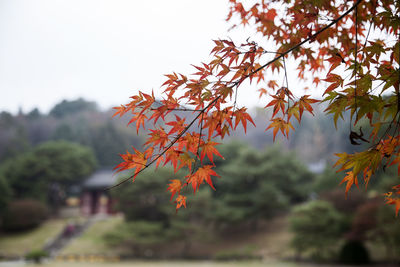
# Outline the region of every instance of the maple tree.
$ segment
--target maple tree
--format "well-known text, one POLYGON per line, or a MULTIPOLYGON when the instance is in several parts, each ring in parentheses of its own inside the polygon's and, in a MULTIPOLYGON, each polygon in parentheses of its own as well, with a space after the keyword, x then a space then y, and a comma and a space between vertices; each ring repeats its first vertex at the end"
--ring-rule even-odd
MULTIPOLYGON (((399 76, 400 2, 391 0, 368 0, 346 1, 318 0, 254 1, 250 4, 239 0, 229 0, 230 10, 226 21, 239 22, 232 27, 252 27, 267 40, 268 47, 276 47, 276 51, 271 51, 254 41, 236 44, 231 40, 214 40, 215 45, 211 52, 211 59, 206 63, 194 66, 196 72, 188 76, 178 73, 167 74, 163 86, 163 97, 159 100, 152 94, 141 92, 133 96, 128 104, 115 107, 115 115, 131 114, 130 124, 135 124, 137 132, 152 122, 142 152, 136 149, 121 156, 124 161, 115 168, 119 171, 134 169, 134 174, 116 186, 130 179, 135 180, 138 174, 152 164, 159 165, 172 164, 175 171, 186 167, 189 173, 184 177, 175 177, 167 187, 178 208, 187 204, 182 190, 190 185, 195 193, 201 184, 206 183, 213 188, 212 177, 219 177, 214 170, 214 156, 222 157, 217 148, 218 142, 240 126, 246 131, 249 124, 255 125, 246 107, 240 107, 237 102, 237 92, 254 82, 267 109, 272 108, 272 114, 266 130, 272 130, 274 139, 279 132, 286 137, 294 130, 293 121, 300 123, 305 112, 313 114, 313 104, 327 102, 326 114, 332 114, 335 125, 346 116, 350 116, 349 139, 344 141, 357 145, 361 142, 369 142, 369 147, 361 152, 337 154, 338 159, 335 165, 342 171, 347 170, 342 182, 346 184, 346 194, 361 178, 366 186, 376 169, 397 164, 400 173, 399 115, 400 107, 399 76), (320 99, 313 99, 310 94, 297 95, 299 90, 289 87, 288 75, 304 80, 311 80, 314 87, 321 89, 320 99), (364 135, 357 122, 367 119, 372 130, 369 136, 364 135), (286 62, 289 58, 298 66, 294 72, 288 73, 286 62), (176 111, 191 113, 188 117, 172 116, 176 111), (275 79, 276 75, 283 77, 284 83, 280 87, 275 79)), ((394 185, 392 192, 385 193, 386 203, 395 205, 397 214, 400 209, 400 185, 394 185)))

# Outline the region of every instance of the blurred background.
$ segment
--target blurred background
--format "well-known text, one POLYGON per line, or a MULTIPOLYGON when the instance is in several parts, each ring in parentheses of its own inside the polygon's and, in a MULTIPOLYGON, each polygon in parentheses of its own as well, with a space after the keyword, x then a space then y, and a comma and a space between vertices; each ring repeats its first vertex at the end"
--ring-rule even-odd
MULTIPOLYGON (((131 173, 114 174, 113 169, 119 162, 119 155, 132 146, 139 147, 145 142, 145 134, 137 136, 135 128, 125 126, 130 117, 112 118, 112 107, 126 103, 137 90, 150 90, 162 84, 164 74, 173 71, 191 73, 190 64, 195 64, 207 58, 213 39, 229 35, 239 40, 248 38, 243 33, 229 32, 224 19, 227 13, 225 1, 122 1, 89 0, 77 1, 12 1, 0 0, 0 180, 0 266, 23 266, 41 262, 45 266, 246 266, 309 266, 310 262, 321 264, 374 264, 378 266, 394 265, 400 261, 400 225, 392 207, 383 204, 382 193, 389 189, 396 174, 390 167, 376 174, 365 191, 363 184, 353 189, 346 198, 343 186, 338 186, 345 174, 336 172, 332 167, 335 160, 334 153, 356 151, 348 139, 348 122, 341 121, 336 130, 331 117, 323 115, 324 105, 315 106, 315 116, 306 116, 288 140, 278 138, 273 144, 271 131, 264 132, 268 114, 259 105, 257 98, 239 96, 240 105, 249 105, 257 127, 249 127, 246 134, 239 130, 218 146, 225 159, 214 159, 220 178, 213 178, 216 191, 204 185, 194 197, 189 191, 188 207, 177 212, 166 189, 169 179, 185 176, 184 172, 176 174, 169 168, 149 169, 138 177, 134 183, 127 183, 111 190, 106 189, 131 173)), ((362 123, 364 133, 369 134, 367 123, 362 123)))
MULTIPOLYGON (((273 262, 272 266, 288 261, 301 265, 305 262, 346 263, 368 262, 393 263, 399 260, 400 228, 392 207, 383 204, 381 193, 389 188, 395 175, 392 169, 380 172, 372 179, 366 191, 362 185, 352 190, 347 198, 339 184, 344 175, 332 169, 334 153, 340 151, 354 151, 353 147, 347 139, 347 128, 340 125, 336 131, 330 119, 317 109, 315 117, 305 117, 302 125, 298 127, 289 140, 281 139, 273 143, 272 134, 261 127, 250 127, 246 135, 239 131, 219 146, 224 159, 214 159, 221 178, 214 178, 215 191, 204 185, 194 197, 189 191, 188 208, 176 212, 166 188, 170 179, 183 177, 185 172, 174 174, 170 168, 149 169, 139 176, 134 183, 127 183, 111 190, 106 189, 131 173, 115 174, 112 169, 119 161, 118 154, 132 146, 139 147, 144 141, 144 136, 136 135, 135 129, 125 126, 129 118, 111 119, 112 111, 101 111, 95 102, 78 99, 61 101, 47 113, 41 113, 38 109, 14 114, 4 111, 0 113, 0 213, 1 219, 0 256, 4 263, 23 259, 34 260, 50 257, 58 263, 122 262, 136 260, 163 260, 159 264, 175 260, 199 260, 251 262, 273 262)), ((254 108, 255 123, 261 126, 267 115, 264 110, 254 108)), ((53 262, 48 266, 58 266, 53 262)))

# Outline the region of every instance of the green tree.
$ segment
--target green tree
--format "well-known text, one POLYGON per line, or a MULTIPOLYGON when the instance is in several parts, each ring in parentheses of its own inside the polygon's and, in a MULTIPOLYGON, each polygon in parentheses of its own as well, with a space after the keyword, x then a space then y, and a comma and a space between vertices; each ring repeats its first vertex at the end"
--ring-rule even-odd
POLYGON ((310 185, 313 179, 313 175, 292 156, 282 153, 278 147, 270 147, 261 152, 243 144, 234 143, 234 144, 221 147, 222 155, 228 155, 228 159, 223 163, 217 167, 217 172, 221 175, 221 179, 214 179, 216 189, 213 193, 213 202, 215 205, 213 211, 215 219, 223 225, 228 225, 252 221, 256 224, 261 219, 269 218, 278 212, 283 211, 287 208, 289 204, 293 204, 303 201, 307 198, 310 191, 310 185), (232 149, 236 149, 235 156, 228 154, 232 149))
MULTIPOLYGON (((112 191, 113 197, 117 198, 118 209, 123 212, 127 221, 133 221, 138 220, 164 222, 162 223, 169 224, 169 215, 171 211, 168 207, 168 203, 170 198, 167 194, 165 184, 172 178, 173 172, 172 170, 165 168, 161 168, 156 171, 150 170, 143 173, 143 178, 135 182, 135 186, 118 187, 112 191)), ((121 178, 127 176, 123 175, 120 175, 121 178)))
POLYGON ((57 118, 61 118, 72 114, 84 111, 95 111, 97 110, 97 106, 95 102, 93 102, 87 101, 81 98, 78 98, 80 99, 70 101, 66 100, 64 100, 60 103, 54 106, 51 110, 49 114, 57 118))
POLYGON ((341 238, 341 236, 344 232, 342 215, 328 202, 322 201, 311 201, 296 207, 294 209, 290 217, 290 228, 294 235, 291 243, 300 257, 303 252, 311 253, 311 256, 316 259, 325 259, 331 257, 334 253, 337 245, 341 238))
POLYGON ((6 210, 10 199, 11 199, 12 193, 12 192, 8 183, 4 177, 0 175, 0 193, 1 191, 0 198, 0 224, 1 226, 1 221, 6 210))
POLYGON ((9 182, 15 198, 33 198, 48 202, 53 208, 59 205, 60 197, 65 187, 79 182, 93 172, 96 165, 95 157, 90 149, 77 144, 60 141, 51 141, 37 146, 32 151, 18 156, 5 162, 0 169, 0 174, 9 182))
POLYGON ((394 208, 382 205, 379 205, 379 209, 375 210, 378 212, 374 216, 375 223, 375 227, 370 230, 369 235, 370 239, 374 242, 381 244, 385 249, 386 255, 386 259, 390 260, 394 262, 399 262, 400 258, 399 252, 400 250, 400 225, 398 219, 393 216, 393 209, 394 208))
POLYGON ((15 156, 21 153, 28 151, 30 147, 30 143, 28 139, 28 133, 27 135, 26 125, 24 125, 23 115, 19 115, 16 117, 12 116, 12 114, 5 112, 0 112, 0 130, 1 128, 0 137, 0 160, 4 160, 15 156))
MULTIPOLYGON (((145 251, 151 250, 154 255, 158 256, 157 247, 165 245, 169 242, 174 241, 182 243, 182 249, 174 252, 177 256, 186 257, 190 256, 192 243, 197 240, 204 240, 210 237, 210 233, 214 230, 209 226, 210 220, 209 216, 212 207, 210 190, 206 188, 198 192, 197 196, 191 198, 191 206, 195 209, 185 210, 181 210, 177 213, 170 209, 170 196, 165 187, 166 182, 173 177, 174 173, 172 169, 166 168, 160 168, 155 171, 150 169, 143 173, 143 179, 136 181, 134 186, 117 187, 112 193, 117 200, 119 210, 123 212, 125 216, 125 222, 109 233, 105 237, 108 244, 115 246, 126 246, 132 249, 137 256, 145 256, 145 251)), ((122 180, 125 175, 121 175, 122 180)))

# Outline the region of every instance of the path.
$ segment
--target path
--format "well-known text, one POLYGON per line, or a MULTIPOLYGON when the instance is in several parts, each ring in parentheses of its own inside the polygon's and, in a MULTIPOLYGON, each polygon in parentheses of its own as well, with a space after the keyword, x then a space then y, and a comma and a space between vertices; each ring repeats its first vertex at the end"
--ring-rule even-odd
POLYGON ((96 221, 96 217, 92 217, 88 219, 83 223, 79 224, 68 225, 52 240, 45 245, 43 249, 44 250, 48 253, 51 258, 57 256, 60 251, 70 242, 74 239, 81 236, 86 230, 86 229, 96 221))

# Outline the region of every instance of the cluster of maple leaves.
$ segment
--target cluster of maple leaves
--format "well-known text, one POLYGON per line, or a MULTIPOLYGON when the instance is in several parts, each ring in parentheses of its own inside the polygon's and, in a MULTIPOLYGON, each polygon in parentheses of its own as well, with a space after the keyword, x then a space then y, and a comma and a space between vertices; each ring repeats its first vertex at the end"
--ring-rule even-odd
MULTIPOLYGON (((115 168, 120 171, 134 168, 133 181, 142 170, 153 164, 158 165, 172 164, 175 172, 182 168, 188 169, 188 174, 180 179, 172 179, 167 187, 175 201, 177 209, 187 204, 182 190, 190 185, 195 193, 201 184, 206 183, 213 188, 212 177, 219 177, 214 170, 214 156, 222 157, 216 148, 219 143, 213 140, 223 139, 240 125, 246 131, 248 123, 254 123, 246 107, 238 107, 236 91, 245 89, 247 81, 257 85, 260 99, 266 99, 264 108, 272 108, 272 115, 266 130, 272 129, 274 138, 279 132, 288 138, 290 130, 295 130, 291 121, 296 120, 300 123, 304 112, 313 113, 312 103, 327 102, 326 113, 333 114, 334 124, 349 113, 353 123, 348 133, 354 137, 371 143, 367 150, 351 154, 343 153, 337 154, 339 171, 348 170, 342 182, 346 182, 346 194, 354 184, 358 186, 358 177, 362 176, 366 186, 376 170, 382 166, 397 165, 400 173, 399 114, 400 108, 399 85, 399 72, 400 6, 399 1, 387 0, 367 0, 347 1, 319 0, 269 1, 259 0, 248 6, 243 1, 229 0, 230 11, 226 20, 240 22, 235 27, 251 27, 264 36, 276 51, 269 51, 253 41, 238 45, 231 40, 214 40, 215 45, 211 52, 211 60, 194 67, 196 72, 189 76, 176 73, 166 75, 167 79, 162 86, 163 99, 156 99, 153 94, 137 93, 128 104, 115 107, 115 115, 131 115, 130 124, 135 124, 137 132, 149 126, 148 137, 142 151, 133 148, 133 153, 121 154, 123 161, 115 168), (287 82, 287 75, 297 76, 301 80, 311 79, 315 86, 325 85, 321 92, 322 100, 313 99, 305 94, 296 98, 287 82), (368 138, 356 132, 356 125, 363 117, 369 121, 372 131, 368 138), (286 78, 286 85, 280 86, 276 80, 268 79, 270 73, 275 71, 286 78), (287 73, 286 62, 291 57, 298 65, 296 73, 287 73), (183 112, 188 112, 191 116, 177 116, 183 112), (375 36, 386 36, 382 40, 375 36)), ((397 213, 400 209, 400 185, 396 185, 386 196, 387 204, 395 204, 397 213)))

